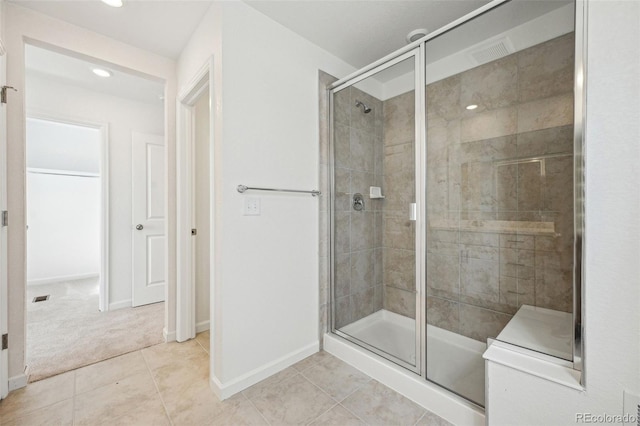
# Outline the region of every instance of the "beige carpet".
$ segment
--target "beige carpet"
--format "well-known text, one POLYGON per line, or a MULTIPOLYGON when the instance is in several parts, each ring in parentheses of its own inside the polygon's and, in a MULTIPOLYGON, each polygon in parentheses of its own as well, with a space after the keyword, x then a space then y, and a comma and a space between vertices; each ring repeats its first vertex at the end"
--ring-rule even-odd
POLYGON ((164 302, 133 308, 127 308, 102 313, 98 309, 98 279, 90 279, 27 287, 27 363, 30 383, 74 369, 163 342, 162 330, 164 323, 164 302), (51 295, 48 301, 32 303, 34 296, 51 295))

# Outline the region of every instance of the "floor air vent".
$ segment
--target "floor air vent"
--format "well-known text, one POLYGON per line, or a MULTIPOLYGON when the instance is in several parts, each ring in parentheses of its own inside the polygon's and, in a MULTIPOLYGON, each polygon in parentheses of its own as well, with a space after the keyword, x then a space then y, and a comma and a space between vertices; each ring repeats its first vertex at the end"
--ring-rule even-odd
POLYGON ((46 301, 50 298, 50 295, 45 295, 43 296, 38 296, 34 297, 32 302, 35 303, 39 302, 46 301))
POLYGON ((493 41, 489 43, 485 43, 475 47, 469 53, 470 57, 479 65, 487 63, 509 55, 515 51, 510 40, 506 37, 493 41))

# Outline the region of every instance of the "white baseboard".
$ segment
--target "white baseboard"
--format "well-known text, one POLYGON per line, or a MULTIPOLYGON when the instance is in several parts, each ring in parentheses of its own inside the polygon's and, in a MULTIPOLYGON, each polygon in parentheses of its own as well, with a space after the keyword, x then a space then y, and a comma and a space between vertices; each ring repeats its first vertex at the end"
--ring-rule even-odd
POLYGON ((9 392, 22 388, 27 386, 28 378, 26 374, 22 373, 20 374, 9 378, 8 384, 8 388, 9 392))
POLYGON ((60 282, 72 281, 93 278, 97 278, 101 275, 98 273, 88 273, 86 274, 79 274, 63 276, 51 277, 36 279, 27 281, 28 286, 40 285, 49 284, 60 282))
POLYGON ((125 308, 132 307, 132 299, 127 299, 129 300, 125 300, 112 303, 109 303, 109 311, 125 308))
POLYGON ((272 362, 266 364, 226 383, 220 382, 213 372, 211 375, 210 385, 213 391, 220 400, 224 400, 290 366, 319 351, 319 342, 317 341, 301 349, 292 352, 272 362))
POLYGON ((176 331, 168 331, 166 327, 164 328, 163 329, 163 334, 165 342, 171 342, 176 341, 176 331))
POLYGON ((331 334, 324 334, 324 350, 353 366, 373 378, 448 421, 454 424, 485 426, 485 415, 484 410, 461 397, 447 391, 417 375, 403 368, 367 352, 345 340, 331 334))
POLYGON ((207 320, 196 324, 196 333, 200 333, 204 331, 206 331, 210 329, 210 322, 211 321, 207 320))

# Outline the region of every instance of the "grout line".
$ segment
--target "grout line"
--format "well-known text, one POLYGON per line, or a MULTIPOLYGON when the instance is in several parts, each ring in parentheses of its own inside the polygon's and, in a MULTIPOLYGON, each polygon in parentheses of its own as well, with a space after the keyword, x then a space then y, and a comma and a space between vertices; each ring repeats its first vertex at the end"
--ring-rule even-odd
POLYGON ((321 417, 330 411, 334 408, 339 405, 339 403, 335 403, 335 404, 325 411, 324 411, 319 415, 310 421, 306 423, 306 425, 310 425, 315 422, 321 417))
MULTIPOLYGON (((193 339, 202 347, 202 349, 209 355, 210 355, 210 351, 205 348, 202 344, 197 338, 197 337, 193 339)), ((210 339, 209 340, 210 342, 210 339)))
MULTIPOLYGON (((350 393, 340 400, 334 398, 313 382, 311 379, 304 375, 304 371, 308 370, 315 365, 321 364, 322 360, 316 362, 304 370, 298 373, 308 381, 328 395, 334 400, 338 402, 339 404, 346 399, 357 392, 357 391, 361 389, 373 379, 373 378, 368 375, 350 364, 345 362, 345 364, 357 370, 359 373, 368 378, 366 382, 359 386, 350 393)), ((345 361, 339 360, 343 362, 345 361)))
POLYGON ((428 411, 425 409, 423 414, 422 415, 414 424, 414 426, 418 424, 426 415, 428 411))
MULTIPOLYGON (((143 350, 139 349, 134 351, 111 358, 96 362, 96 363, 88 365, 84 367, 80 367, 71 371, 75 372, 86 368, 87 367, 92 367, 100 365, 121 357, 127 356, 132 354, 136 352, 140 352, 143 350)), ((91 387, 80 392, 78 392, 77 385, 77 378, 76 380, 74 395, 81 395, 109 386, 113 384, 112 382, 106 382, 102 384, 95 387, 91 387)), ((127 375, 116 379, 116 381, 121 381, 132 375, 129 371, 127 375)), ((140 374, 139 373, 134 374, 140 374)))
POLYGON ((305 374, 299 373, 302 377, 305 380, 321 391, 323 393, 328 396, 331 400, 336 402, 336 404, 334 404, 334 406, 338 404, 339 404, 340 401, 333 397, 327 392, 319 386, 317 385, 304 375, 305 374))
POLYGON ((345 401, 348 398, 353 395, 360 390, 374 379, 367 375, 366 376, 370 379, 366 381, 366 382, 359 386, 353 391, 339 401, 341 403, 345 401))
POLYGON ((355 417, 359 420, 364 424, 367 424, 361 417, 356 414, 351 410, 346 407, 341 403, 339 405, 344 409, 355 417))
POLYGON ((160 398, 161 403, 165 411, 165 414, 171 426, 175 425, 174 424, 173 420, 169 414, 168 410, 158 386, 157 382, 149 366, 146 358, 143 352, 143 350, 140 350, 142 356, 144 361, 147 368, 147 370, 150 375, 159 398, 160 398))
MULTIPOLYGON (((71 397, 55 401, 43 406, 34 408, 22 407, 18 410, 14 409, 7 413, 3 413, 1 419, 3 419, 8 416, 10 420, 17 420, 41 410, 50 408, 50 407, 68 400, 72 400, 73 405, 75 402, 75 370, 71 370, 55 376, 40 380, 38 382, 43 382, 54 377, 66 374, 73 373, 74 377, 73 382, 73 389, 71 397)), ((37 382, 29 383, 24 387, 16 389, 10 393, 6 398, 0 401, 0 402, 4 401, 12 395, 12 392, 21 391, 26 391, 27 387, 31 386, 37 382)), ((12 397, 16 397, 14 393, 12 397)))
POLYGON ((327 355, 332 356, 327 352, 322 349, 319 350, 319 351, 307 357, 293 365, 292 366, 298 373, 302 375, 302 373, 319 364, 324 360, 322 359, 314 359, 309 365, 302 369, 296 368, 295 365, 296 365, 303 361, 308 360, 313 357, 318 358, 319 358, 320 354, 324 353, 327 355))
MULTIPOLYGON (((297 375, 299 375, 305 380, 313 386, 320 390, 323 393, 328 396, 331 400, 335 402, 330 408, 322 413, 318 416, 314 418, 311 422, 307 423, 308 424, 316 420, 321 416, 332 408, 339 404, 339 402, 325 391, 306 377, 301 371, 297 371, 297 374, 286 380, 290 380, 292 379, 297 375)), ((308 368, 304 370, 308 370, 311 366, 308 368)), ((317 360, 315 364, 319 363, 317 362, 317 360)), ((278 382, 281 383, 283 382, 278 382)))
POLYGON ((263 414, 257 407, 252 400, 247 397, 243 392, 240 392, 245 399, 246 400, 247 400, 256 411, 263 419, 266 423, 267 425, 271 425, 271 424, 266 418, 263 414))
MULTIPOLYGON (((337 405, 339 405, 339 401, 331 396, 330 394, 310 380, 308 377, 303 374, 303 372, 299 372, 300 376, 305 380, 318 389, 323 393, 328 396, 331 400, 335 402, 330 408, 323 412, 312 420, 311 422, 307 423, 308 424, 309 424, 315 421, 320 417, 333 408, 337 405)), ((317 365, 319 362, 316 361, 315 365, 317 365)), ((309 369, 310 367, 305 370, 305 371, 309 369)))
MULTIPOLYGON (((275 386, 287 381, 291 380, 299 375, 305 380, 325 394, 333 401, 336 402, 329 409, 323 412, 318 416, 313 419, 306 424, 309 424, 317 420, 321 416, 334 407, 339 404, 336 400, 326 393, 323 389, 316 385, 307 378, 302 372, 305 371, 318 364, 320 361, 315 361, 314 363, 302 370, 299 370, 291 365, 295 374, 290 377, 280 381, 276 383, 271 384, 270 386, 275 386)), ((246 400, 248 400, 265 421, 266 423, 270 425, 269 421, 265 417, 255 404, 253 400, 246 395, 244 391, 240 392, 246 400)), ((256 385, 260 383, 259 381, 256 385)))

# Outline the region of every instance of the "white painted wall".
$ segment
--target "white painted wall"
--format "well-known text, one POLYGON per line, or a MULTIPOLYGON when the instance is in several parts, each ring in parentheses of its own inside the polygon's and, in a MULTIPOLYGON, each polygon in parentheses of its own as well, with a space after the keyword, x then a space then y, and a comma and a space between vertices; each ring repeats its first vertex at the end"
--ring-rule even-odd
POLYGON ((89 276, 100 276, 100 177, 84 177, 56 174, 27 173, 27 207, 29 229, 27 235, 27 284, 31 285, 66 280, 85 278, 89 276))
POLYGON ((209 96, 207 92, 196 101, 194 115, 195 121, 195 225, 197 230, 195 255, 196 308, 196 317, 197 333, 209 329, 210 305, 210 179, 209 155, 210 133, 209 96))
POLYGON ((27 284, 31 285, 59 280, 77 279, 100 274, 100 213, 101 203, 100 168, 101 136, 99 129, 35 119, 27 119, 27 223, 29 227, 27 234, 27 284), (93 176, 72 175, 79 174, 93 174, 93 176))
MULTIPOLYGON (((95 128, 32 118, 27 118, 27 167, 45 169, 80 172, 100 174, 100 130, 95 128)), ((56 111, 52 106, 54 100, 49 100, 48 110, 56 111)))
POLYGON ((28 74, 26 99, 27 111, 72 118, 92 123, 104 123, 108 125, 109 152, 109 240, 110 244, 109 255, 109 304, 118 307, 130 306, 132 290, 132 187, 131 183, 132 169, 132 132, 163 134, 163 102, 150 104, 108 95, 63 83, 58 80, 45 78, 39 75, 28 74))
POLYGON ((588 42, 586 158, 586 228, 585 313, 586 317, 585 360, 586 390, 580 392, 492 363, 489 370, 488 418, 491 425, 567 425, 576 423, 576 412, 617 415, 622 414, 623 389, 640 393, 640 273, 640 194, 638 190, 640 151, 640 54, 640 3, 633 1, 590 1, 589 5, 588 42))
MULTIPOLYGON (((11 248, 8 261, 9 287, 9 332, 12 342, 9 349, 9 377, 12 384, 24 383, 25 353, 25 283, 26 277, 25 260, 26 256, 25 173, 25 94, 24 41, 29 40, 36 44, 43 44, 103 62, 117 69, 130 70, 140 75, 151 76, 165 83, 165 94, 164 129, 161 133, 166 134, 167 178, 167 251, 168 255, 167 274, 167 297, 165 323, 165 335, 170 339, 175 339, 175 281, 176 277, 175 250, 175 62, 170 59, 151 53, 79 27, 54 19, 13 4, 5 4, 5 46, 7 50, 7 79, 19 91, 10 95, 11 102, 7 105, 7 131, 8 135, 7 160, 8 207, 12 216, 12 223, 8 233, 8 243, 11 248)), ((63 99, 68 95, 64 93, 59 99, 63 99)), ((85 110, 90 110, 89 106, 85 105, 85 110)))
POLYGON ((180 87, 185 87, 210 56, 214 54, 215 220, 215 262, 212 298, 212 381, 214 389, 228 395, 316 350, 318 346, 318 200, 310 196, 274 194, 254 192, 241 195, 235 189, 239 185, 310 189, 318 188, 318 69, 339 76, 346 75, 354 69, 241 2, 214 2, 177 62, 180 87), (248 196, 261 198, 262 216, 242 216, 243 201, 248 196))

